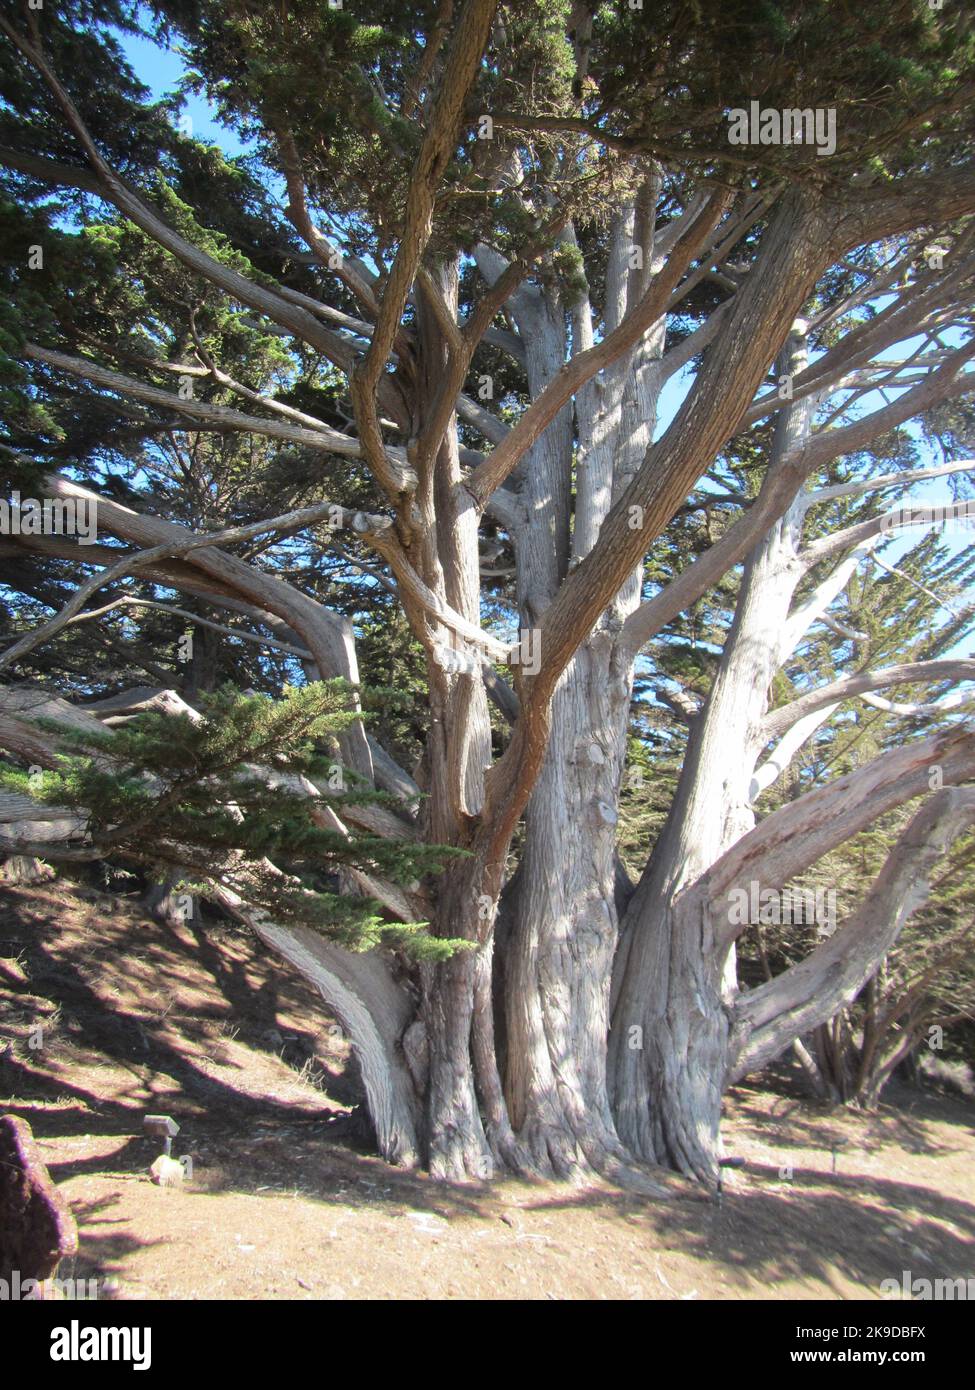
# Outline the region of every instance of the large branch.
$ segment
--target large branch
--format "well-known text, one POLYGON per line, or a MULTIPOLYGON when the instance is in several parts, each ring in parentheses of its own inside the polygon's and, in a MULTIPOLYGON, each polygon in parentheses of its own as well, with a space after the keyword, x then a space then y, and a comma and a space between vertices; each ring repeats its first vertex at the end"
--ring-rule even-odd
POLYGON ((865 447, 873 438, 894 428, 929 406, 947 398, 975 390, 975 374, 962 374, 962 368, 975 357, 975 341, 970 341, 950 354, 949 358, 922 383, 914 387, 889 405, 839 429, 822 430, 813 435, 806 447, 805 458, 811 472, 841 454, 853 453, 865 447))
POLYGON ((692 390, 661 439, 649 448, 643 465, 604 521, 596 546, 567 579, 541 622, 542 670, 535 684, 548 691, 625 579, 637 565, 683 503, 696 481, 736 430, 743 411, 776 354, 828 255, 817 210, 807 205, 799 194, 787 193, 766 233, 756 266, 735 300, 716 343, 711 347, 692 390), (633 527, 634 508, 642 525, 633 527))
POLYGON ((411 1168, 420 1161, 417 1133, 418 1105, 402 1049, 402 1037, 413 1014, 408 993, 394 981, 390 967, 375 951, 357 954, 342 949, 306 927, 277 925, 268 914, 249 905, 229 886, 219 885, 212 891, 219 902, 253 930, 264 943, 287 961, 316 988, 352 1040, 358 1060, 379 1150, 387 1161, 411 1168))
MULTIPOLYGON (((305 642, 323 676, 341 676, 354 685, 359 683, 353 631, 347 619, 335 615, 282 580, 211 547, 204 546, 189 552, 193 566, 258 608, 281 619, 305 642)), ((177 524, 136 512, 90 492, 56 473, 47 476, 44 489, 48 496, 81 499, 96 506, 99 527, 143 549, 186 539, 192 534, 177 524)), ((371 779, 372 761, 362 728, 357 722, 344 735, 343 751, 349 766, 371 779)))
POLYGON ((753 804, 763 792, 774 783, 790 764, 793 758, 800 749, 838 708, 838 704, 827 704, 802 718, 797 720, 781 739, 774 750, 756 770, 749 787, 748 800, 753 804))
POLYGON ((869 538, 843 558, 788 615, 784 625, 781 648, 780 665, 795 651, 806 633, 817 621, 821 621, 832 603, 847 586, 858 567, 870 554, 876 542, 869 538))
POLYGON ((915 815, 898 840, 858 911, 805 958, 772 980, 738 996, 734 1007, 731 1040, 732 1059, 727 1080, 730 1084, 778 1057, 792 1042, 826 1021, 856 997, 898 938, 905 923, 926 901, 930 871, 949 846, 975 819, 975 787, 956 787, 936 792, 915 815))
MULTIPOLYGON (((242 864, 236 873, 216 873, 208 886, 208 893, 247 924, 271 948, 317 988, 351 1037, 360 1065, 380 1148, 387 1160, 411 1166, 419 1159, 416 1144, 416 1097, 402 1056, 401 1037, 414 1012, 408 994, 394 982, 391 968, 380 952, 350 953, 305 926, 281 926, 247 900, 248 869, 242 864)), ((17 824, 8 831, 0 805, 0 840, 7 851, 23 852, 25 848, 60 859, 85 859, 102 852, 98 846, 72 845, 71 841, 86 832, 82 818, 18 798, 26 806, 8 805, 6 810, 20 813, 17 824)), ((4 689, 2 705, 103 734, 107 728, 91 715, 31 690, 4 689)), ((30 724, 4 713, 0 715, 0 745, 12 748, 19 756, 32 756, 32 740, 23 745, 19 731, 30 724)), ((46 767, 54 764, 55 740, 46 733, 47 754, 41 760, 46 767)), ((182 702, 172 698, 165 706, 176 710, 182 702)), ((406 903, 404 920, 413 919, 406 903)), ((111 710, 117 702, 104 702, 111 710)), ((368 889, 377 886, 367 878, 368 889)))
MULTIPOLYGON (((125 555, 108 568, 93 575, 82 583, 63 607, 53 618, 22 638, 0 656, 0 670, 17 661, 41 642, 48 640, 64 627, 83 607, 88 598, 102 586, 137 572, 143 567, 186 554, 203 547, 215 547, 235 543, 268 533, 280 536, 293 533, 344 510, 326 501, 272 518, 211 533, 175 537, 136 555, 125 555)), ((386 526, 391 524, 387 518, 375 518, 386 526)))
POLYGON ((276 134, 289 199, 287 211, 289 219, 298 232, 302 235, 320 263, 333 272, 360 301, 370 313, 375 314, 377 306, 373 285, 374 277, 368 278, 359 267, 348 263, 313 222, 308 210, 304 177, 296 143, 290 130, 280 129, 276 134))
MULTIPOLYGON (((909 286, 910 293, 894 299, 873 316, 846 330, 836 342, 793 378, 791 401, 797 401, 826 389, 839 389, 858 379, 858 371, 869 367, 877 354, 912 337, 946 312, 945 305, 952 304, 965 315, 971 296, 972 258, 967 256, 943 273, 929 273, 926 284, 909 286)), ((760 397, 745 414, 743 425, 750 425, 781 408, 783 404, 776 389, 760 397)), ((873 370, 882 370, 884 362, 873 363, 873 370)))
MULTIPOLYGON (((183 592, 242 616, 251 622, 269 629, 276 637, 270 644, 313 661, 327 674, 342 674, 349 678, 353 674, 343 662, 340 670, 322 666, 322 650, 319 645, 317 661, 312 651, 296 646, 297 634, 289 622, 270 610, 237 597, 239 589, 210 576, 186 561, 170 560, 140 567, 139 574, 156 584, 183 592)), ((70 560, 77 565, 111 565, 121 557, 117 548, 101 545, 82 546, 63 537, 19 536, 14 543, 0 544, 0 554, 28 552, 70 560)), ((365 736, 377 785, 408 803, 419 798, 419 790, 413 780, 369 734, 365 736)), ((259 640, 237 629, 224 629, 230 634, 250 640, 259 640)), ((186 614, 194 622, 207 624, 206 620, 194 614, 186 614)), ((139 603, 144 601, 124 597, 118 601, 139 603)), ((358 770, 366 771, 369 765, 364 758, 358 770)), ((176 614, 184 611, 161 604, 176 614)), ((16 576, 6 580, 17 588, 16 576)), ((352 732, 358 743, 358 727, 352 732)), ((76 621, 89 615, 81 612, 76 621)))
POLYGON ((766 887, 779 888, 790 882, 833 849, 849 840, 885 813, 931 790, 930 769, 940 768, 941 786, 953 786, 975 776, 975 736, 971 731, 955 729, 883 753, 866 765, 773 811, 758 826, 739 840, 678 898, 683 913, 709 916, 718 948, 727 948, 746 927, 729 921, 728 894, 755 881, 766 887))
POLYGON ((505 754, 487 773, 485 809, 475 843, 474 866, 489 894, 500 891, 509 840, 541 768, 549 736, 551 698, 560 676, 623 584, 684 502, 693 485, 730 437, 808 294, 831 255, 828 231, 817 203, 796 189, 785 194, 765 233, 755 269, 746 280, 690 394, 661 440, 649 447, 644 462, 603 523, 596 545, 566 578, 536 631, 541 666, 534 678, 521 680, 522 711, 505 754), (634 509, 643 527, 633 527, 634 509))
MULTIPOLYGON (((838 552, 863 545, 873 538, 890 533, 904 526, 913 524, 900 508, 825 536, 805 548, 802 553, 802 562, 808 570, 831 558, 838 552)), ((969 518, 974 508, 971 499, 959 502, 938 505, 938 518, 943 522, 955 518, 969 518)))
POLYGON ((878 241, 935 224, 948 222, 975 211, 975 170, 969 161, 952 169, 877 183, 859 192, 845 191, 837 198, 834 210, 836 255, 867 242, 878 241))

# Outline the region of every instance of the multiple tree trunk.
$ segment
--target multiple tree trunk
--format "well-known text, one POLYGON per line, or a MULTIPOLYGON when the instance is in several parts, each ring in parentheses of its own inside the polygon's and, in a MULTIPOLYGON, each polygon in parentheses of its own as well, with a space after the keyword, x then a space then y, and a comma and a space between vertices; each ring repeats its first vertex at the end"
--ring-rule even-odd
MULTIPOLYGON (((880 526, 807 545, 802 525, 818 494, 802 491, 830 462, 965 387, 969 348, 945 350, 887 408, 827 431, 815 428, 815 407, 854 374, 876 374, 875 355, 917 330, 939 289, 904 290, 883 330, 865 325, 813 361, 800 315, 820 275, 853 247, 975 210, 975 189, 963 179, 835 204, 809 186, 761 196, 720 187, 691 194, 682 215, 656 226, 662 171, 647 164, 637 193, 620 199, 601 270, 603 311, 484 245, 477 253, 483 297, 462 320, 458 303, 459 255, 429 249, 434 201, 493 7, 467 5, 419 158, 400 245, 382 284, 361 267, 344 275, 373 321, 364 359, 296 299, 251 282, 189 244, 107 167, 42 57, 19 45, 45 75, 107 201, 192 270, 348 371, 358 435, 200 404, 183 412, 190 428, 218 423, 364 459, 387 510, 347 520, 386 564, 427 662, 429 713, 421 814, 414 814, 416 783, 357 727, 343 741, 347 766, 404 797, 385 830, 467 850, 434 882, 407 893, 377 882, 362 885, 405 921, 428 915, 439 933, 472 945, 404 983, 380 951, 362 957, 254 912, 240 889, 217 883, 213 892, 318 988, 355 1043, 380 1148, 387 1158, 453 1179, 482 1178, 499 1169, 641 1182, 640 1166, 662 1163, 713 1183, 719 1158, 721 1097, 728 1084, 820 1027, 861 989, 923 896, 922 879, 939 851, 975 817, 975 739, 963 729, 910 744, 756 821, 754 802, 827 713, 856 690, 845 686, 769 714, 771 680, 841 591, 880 526), (674 805, 635 892, 621 894, 616 838, 635 662, 645 643, 737 563, 745 566, 734 618, 709 697, 693 724, 674 805), (883 812, 928 792, 933 766, 942 788, 924 802, 860 909, 793 969, 747 992, 737 987, 729 893, 753 882, 777 891, 883 812), (662 592, 642 602, 643 557, 735 432, 771 414, 777 418, 761 494, 719 541, 662 592), (503 753, 494 758, 484 666, 504 648, 480 626, 479 524, 486 513, 511 539, 521 643, 511 691, 500 686, 511 724, 503 753), (530 404, 511 428, 463 394, 474 351, 503 306, 509 321, 499 339, 524 368, 530 404), (719 270, 747 231, 761 224, 757 251, 718 310, 686 342, 668 346, 668 326, 688 289, 719 270), (661 391, 701 351, 704 360, 677 415, 656 438, 661 391), (488 452, 473 459, 460 442, 457 414, 481 430, 488 452), (771 363, 793 382, 791 399, 763 387, 771 363), (379 424, 380 406, 410 443, 388 446, 379 424), (517 866, 509 856, 520 824, 517 866)), ((279 577, 229 555, 174 525, 99 498, 99 527, 142 551, 144 572, 215 607, 226 606, 307 652, 309 674, 359 679, 352 627, 279 577)), ((145 385, 83 359, 30 347, 29 358, 151 403, 145 385)), ((6 748, 31 758, 37 732, 4 694, 0 717, 6 748)), ((118 553, 23 536, 17 550, 111 564, 118 553)), ((293 218, 310 227, 294 162, 287 165, 293 218)), ((44 837, 21 827, 7 838, 23 854, 44 837)), ((48 494, 79 497, 85 490, 52 474, 48 494)), ((964 243, 958 253, 961 293, 973 259, 964 243)), ((973 663, 959 662, 953 674, 971 680, 973 663)))

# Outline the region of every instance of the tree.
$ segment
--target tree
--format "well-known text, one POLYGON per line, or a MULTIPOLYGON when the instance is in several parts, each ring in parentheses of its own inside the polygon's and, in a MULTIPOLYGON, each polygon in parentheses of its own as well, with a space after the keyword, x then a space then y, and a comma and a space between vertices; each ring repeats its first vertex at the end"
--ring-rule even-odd
POLYGON ((722 1089, 828 1019, 861 988, 922 898, 914 886, 973 816, 975 742, 958 714, 928 737, 918 731, 757 819, 752 802, 829 716, 896 686, 964 689, 975 663, 955 655, 878 667, 841 642, 825 686, 805 681, 793 658, 806 632, 831 630, 860 563, 889 531, 870 494, 902 499, 913 482, 971 471, 958 456, 922 467, 908 423, 954 438, 966 429, 975 181, 965 157, 971 122, 973 32, 966 16, 901 4, 854 16, 825 4, 655 6, 654 13, 580 4, 357 5, 355 15, 308 2, 278 8, 166 1, 153 9, 160 35, 178 35, 194 87, 209 93, 254 152, 232 159, 177 132, 128 71, 116 35, 139 20, 120 2, 5 18, 3 147, 17 312, 8 324, 9 457, 48 499, 79 502, 124 456, 133 506, 98 491, 98 528, 124 544, 83 548, 59 535, 10 538, 42 567, 29 599, 58 611, 39 627, 22 599, 2 666, 26 671, 106 584, 131 595, 133 575, 230 611, 292 646, 308 677, 360 679, 357 641, 395 601, 403 664, 422 653, 421 761, 409 772, 357 723, 342 734, 341 758, 350 771, 401 798, 390 832, 461 851, 404 902, 379 888, 387 910, 470 947, 406 972, 381 951, 310 956, 282 923, 262 932, 321 988, 357 1043, 384 1153, 454 1179, 509 1169, 646 1182, 642 1165, 661 1162, 714 1181, 722 1089), (731 902, 752 883, 776 893, 878 817, 924 798, 863 901, 805 960, 753 989, 736 988, 731 902), (673 799, 635 889, 620 865, 617 838, 634 691, 649 669, 691 721, 673 799), (235 439, 219 518, 147 483, 137 464, 173 431, 180 440, 235 439), (731 143, 729 109, 794 110, 800 91, 811 112, 835 113, 836 146, 731 143), (317 558, 335 544, 367 573, 342 599, 329 595, 317 558), (680 637, 691 622, 719 632, 731 615, 722 649, 702 662, 680 637), (864 514, 837 528, 816 519, 853 497, 864 514), (62 561, 90 576, 65 595, 62 561), (29 247, 41 246, 46 280, 31 279, 29 247), (112 110, 95 95, 115 71, 112 110), (668 392, 692 377, 672 419, 668 392))

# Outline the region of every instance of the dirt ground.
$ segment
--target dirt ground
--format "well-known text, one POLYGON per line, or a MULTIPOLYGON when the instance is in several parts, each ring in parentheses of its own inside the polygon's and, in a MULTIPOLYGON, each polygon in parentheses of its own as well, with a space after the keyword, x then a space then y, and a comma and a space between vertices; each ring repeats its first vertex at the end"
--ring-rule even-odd
POLYGON ((340 1029, 322 1013, 319 998, 253 939, 227 926, 165 928, 144 917, 135 902, 58 882, 28 889, 0 889, 0 1105, 27 1119, 79 1224, 80 1252, 60 1276, 100 1280, 100 1294, 125 1299, 342 1299, 385 1298, 713 1299, 878 1298, 885 1277, 975 1277, 975 1104, 941 1094, 902 1088, 876 1114, 830 1113, 799 1100, 787 1077, 768 1089, 740 1086, 728 1100, 724 1143, 747 1164, 729 1177, 719 1203, 676 1178, 666 1179, 670 1197, 653 1202, 614 1191, 512 1181, 459 1189, 393 1170, 371 1155, 354 1064, 340 1029), (147 1173, 160 1145, 142 1136, 143 1114, 169 1113, 181 1124, 173 1155, 191 1157, 191 1174, 179 1189, 156 1188, 147 1173))

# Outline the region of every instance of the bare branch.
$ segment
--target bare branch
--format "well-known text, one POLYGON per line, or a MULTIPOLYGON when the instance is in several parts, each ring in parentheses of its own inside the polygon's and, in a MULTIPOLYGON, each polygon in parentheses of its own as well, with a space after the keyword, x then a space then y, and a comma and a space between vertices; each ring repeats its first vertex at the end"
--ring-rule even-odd
POLYGON ((916 814, 899 839, 858 911, 805 958, 772 980, 740 995, 735 1003, 732 1036, 733 1061, 727 1078, 731 1083, 772 1060, 794 1041, 825 1021, 854 999, 897 939, 906 921, 926 902, 930 870, 955 839, 975 820, 975 787, 957 787, 936 792, 916 814))
POLYGON ((966 471, 975 471, 975 459, 967 459, 924 468, 890 473, 848 483, 825 487, 804 493, 800 500, 804 510, 813 505, 836 498, 856 496, 894 486, 898 486, 966 471))
POLYGON ((665 267, 653 281, 643 298, 617 328, 598 344, 574 356, 564 365, 522 415, 505 438, 462 485, 482 510, 490 494, 501 485, 534 442, 572 396, 599 371, 616 361, 641 338, 647 327, 665 312, 673 289, 728 206, 730 196, 722 189, 711 196, 706 210, 680 239, 665 267))
POLYGON ((948 787, 970 780, 975 772, 975 736, 967 729, 954 729, 882 753, 865 766, 813 790, 775 810, 721 856, 679 899, 690 913, 707 911, 712 922, 717 944, 729 945, 744 929, 744 924, 732 924, 725 910, 731 889, 754 880, 775 889, 789 882, 831 850, 850 839, 888 811, 930 791, 929 769, 939 766, 942 786, 948 787))
POLYGON ((901 664, 871 672, 865 671, 841 678, 806 693, 788 704, 770 712, 765 719, 762 733, 765 742, 778 738, 799 721, 818 710, 861 694, 902 684, 933 683, 948 681, 975 681, 975 660, 951 658, 901 664))
MULTIPOLYGON (((57 615, 11 646, 0 657, 0 670, 19 660, 38 645, 54 636, 78 613, 91 595, 106 584, 135 573, 159 560, 173 558, 203 547, 215 547, 237 542, 270 532, 279 535, 290 534, 316 522, 335 518, 336 514, 348 515, 353 521, 356 515, 327 503, 320 503, 268 519, 211 533, 171 540, 134 556, 128 555, 82 583, 57 615)), ((386 528, 392 525, 388 518, 378 518, 386 528)))
POLYGON ((69 625, 98 618, 109 612, 121 607, 146 608, 171 614, 194 624, 222 634, 286 653, 308 661, 312 660, 312 654, 306 649, 281 641, 227 626, 208 619, 175 605, 125 595, 97 609, 87 609, 70 618, 69 625))
MULTIPOLYGON (((87 359, 75 357, 28 343, 23 352, 29 358, 107 388, 181 414, 205 426, 242 430, 293 443, 317 450, 352 457, 363 457, 360 441, 318 422, 311 428, 281 423, 244 414, 226 406, 187 399, 101 367, 87 359)), ((388 468, 406 478, 410 472, 404 450, 387 446, 388 468)), ((267 407, 272 404, 253 392, 248 395, 267 407)))

